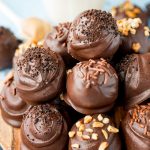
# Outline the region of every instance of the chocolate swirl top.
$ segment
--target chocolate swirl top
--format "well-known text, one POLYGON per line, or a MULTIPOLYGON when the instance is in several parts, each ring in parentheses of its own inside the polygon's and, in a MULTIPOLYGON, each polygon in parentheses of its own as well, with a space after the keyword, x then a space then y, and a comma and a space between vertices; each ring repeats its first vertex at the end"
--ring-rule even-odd
POLYGON ((121 150, 121 143, 118 134, 116 134, 120 131, 116 128, 115 128, 113 123, 111 120, 111 119, 104 115, 100 114, 96 114, 91 116, 89 115, 86 116, 80 120, 74 125, 69 133, 70 140, 69 141, 69 150, 77 150, 75 149, 82 150, 107 150, 113 150, 113 149, 117 150, 121 150))
POLYGON ((114 69, 103 59, 99 60, 91 60, 78 63, 72 70, 68 72, 67 83, 67 93, 65 97, 64 96, 65 101, 71 105, 74 109, 84 114, 90 114, 102 112, 105 112, 111 109, 118 95, 118 78, 116 73, 114 69))
POLYGON ((54 52, 49 49, 45 49, 42 47, 35 47, 31 48, 28 48, 22 56, 18 58, 17 63, 15 67, 15 76, 16 86, 19 93, 21 97, 29 103, 34 104, 40 103, 47 100, 51 100, 53 98, 60 92, 62 85, 64 74, 64 64, 60 56, 54 52))
POLYGON ((120 42, 120 36, 117 30, 117 26, 115 20, 113 19, 111 14, 104 11, 92 9, 93 10, 89 10, 85 11, 78 16, 76 17, 71 26, 71 27, 68 38, 68 52, 75 58, 79 60, 84 60, 103 57, 106 58, 112 57, 113 55, 117 50, 119 46, 120 42))
POLYGON ((120 75, 122 79, 123 83, 122 85, 124 85, 125 99, 126 107, 128 108, 132 107, 137 104, 139 104, 150 98, 150 89, 149 91, 150 85, 150 79, 149 81, 150 71, 149 72, 150 64, 149 62, 150 58, 150 54, 148 53, 144 54, 133 54, 126 57, 124 59, 120 64, 120 75))
POLYGON ((122 125, 126 141, 127 147, 127 148, 131 150, 138 149, 136 150, 144 149, 148 150, 150 146, 150 112, 150 104, 146 104, 148 105, 138 105, 133 108, 129 110, 124 120, 123 121, 122 125))
POLYGON ((0 99, 0 103, 2 116, 7 123, 14 127, 20 127, 22 122, 23 116, 27 111, 30 107, 30 106, 25 103, 19 96, 14 83, 13 79, 13 75, 8 79, 6 80, 3 88, 1 94, 0 99))
POLYGON ((54 105, 45 104, 43 105, 33 106, 35 107, 31 108, 24 120, 21 129, 21 134, 22 140, 21 149, 24 150, 25 148, 28 150, 55 150, 64 150, 68 138, 67 133, 68 129, 66 121, 54 105))
POLYGON ((44 44, 44 48, 49 48, 53 51, 60 54, 62 57, 66 65, 66 66, 70 66, 70 63, 76 61, 68 54, 67 49, 67 42, 68 34, 70 29, 71 23, 69 22, 65 22, 67 23, 60 23, 58 26, 54 27, 54 31, 48 34, 45 39, 44 44))

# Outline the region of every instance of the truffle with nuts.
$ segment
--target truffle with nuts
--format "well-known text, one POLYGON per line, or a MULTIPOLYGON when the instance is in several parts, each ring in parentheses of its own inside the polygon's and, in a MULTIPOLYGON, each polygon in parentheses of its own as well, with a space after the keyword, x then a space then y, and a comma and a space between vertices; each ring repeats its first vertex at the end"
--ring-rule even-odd
POLYGON ((125 18, 129 19, 127 18, 132 18, 132 19, 136 18, 140 18, 146 26, 148 23, 148 18, 147 13, 142 10, 141 8, 136 5, 135 5, 130 1, 126 1, 120 5, 116 7, 114 7, 111 9, 111 13, 113 17, 117 20, 123 19, 125 18))
POLYGON ((118 28, 119 31, 122 36, 122 38, 121 36, 122 42, 119 48, 118 53, 120 53, 124 55, 126 54, 135 53, 146 53, 150 51, 150 40, 149 42, 150 31, 149 27, 144 25, 142 20, 139 18, 135 18, 133 19, 129 18, 129 19, 123 18, 125 19, 117 20, 117 24, 118 28))
POLYGON ((102 114, 96 114, 94 115, 88 115, 83 118, 75 123, 72 128, 70 132, 68 133, 69 137, 69 150, 111 150, 121 150, 121 142, 118 134, 119 130, 116 128, 115 128, 113 123, 110 118, 102 114))

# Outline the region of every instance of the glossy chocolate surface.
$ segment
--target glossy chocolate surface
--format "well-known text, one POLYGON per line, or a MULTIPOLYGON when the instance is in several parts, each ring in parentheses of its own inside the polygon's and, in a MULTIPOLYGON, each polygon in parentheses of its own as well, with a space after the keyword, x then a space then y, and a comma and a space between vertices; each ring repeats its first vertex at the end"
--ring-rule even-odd
POLYGON ((69 150, 77 150, 75 149, 82 150, 121 150, 121 142, 118 134, 119 130, 116 128, 115 128, 113 123, 111 120, 111 119, 104 115, 100 114, 95 114, 97 115, 91 115, 93 116, 88 115, 83 118, 74 124, 74 125, 69 133, 70 138, 69 139, 69 150))
POLYGON ((145 26, 140 18, 136 18, 134 19, 128 19, 118 20, 117 23, 119 31, 120 31, 122 42, 119 48, 119 53, 123 54, 124 55, 134 53, 146 53, 150 51, 150 41, 149 39, 150 35, 150 31, 149 27, 145 26))
POLYGON ((68 54, 67 49, 68 51, 67 46, 67 42, 68 34, 70 29, 71 23, 69 22, 65 22, 67 23, 61 23, 57 26, 54 27, 54 31, 53 31, 46 36, 44 43, 44 48, 49 48, 53 51, 60 54, 62 57, 65 63, 66 67, 69 67, 75 64, 76 60, 70 55, 68 54))
POLYGON ((78 60, 82 61, 84 60, 100 58, 101 57, 106 58, 110 58, 114 55, 118 48, 120 43, 120 36, 118 32, 116 23, 111 14, 104 11, 92 9, 93 10, 89 10, 85 11, 76 17, 72 23, 68 38, 68 51, 72 56, 78 60))
POLYGON ((30 110, 25 118, 21 127, 21 137, 22 141, 21 146, 21 150, 65 150, 66 144, 68 140, 68 129, 67 124, 65 120, 61 114, 54 105, 45 104, 43 105, 33 106, 32 110, 31 108, 30 110))
POLYGON ((126 116, 122 123, 123 132, 124 132, 125 139, 127 150, 149 150, 150 148, 150 122, 149 124, 150 118, 150 105, 148 104, 146 105, 140 105, 135 107, 127 112, 126 116))
POLYGON ((28 110, 31 106, 30 106, 23 101, 19 96, 17 91, 16 90, 15 83, 14 85, 13 75, 11 75, 13 76, 6 80, 2 90, 0 97, 0 103, 1 113, 4 120, 9 124, 14 127, 20 127, 22 122, 23 116, 28 110))
POLYGON ((54 98, 62 91, 62 87, 64 86, 64 75, 65 71, 64 64, 62 59, 58 54, 54 52, 49 49, 45 49, 42 47, 36 47, 32 48, 28 48, 23 55, 21 55, 17 61, 17 63, 14 68, 14 77, 16 85, 16 87, 21 98, 27 102, 33 105, 36 105, 42 103, 46 101, 50 101, 54 98))
POLYGON ((73 69, 68 71, 67 82, 67 92, 65 96, 64 97, 65 101, 70 105, 77 111, 84 114, 91 114, 95 113, 106 112, 110 110, 113 106, 118 95, 118 78, 116 73, 112 66, 105 61, 104 59, 99 59, 101 60, 94 60, 84 61, 77 64, 73 69))
POLYGON ((139 104, 150 98, 150 76, 150 69, 149 71, 150 65, 150 53, 145 53, 147 54, 133 54, 125 57, 120 64, 120 71, 119 69, 121 79, 123 83, 122 84, 124 87, 124 100, 127 108, 133 107, 134 105, 139 104))

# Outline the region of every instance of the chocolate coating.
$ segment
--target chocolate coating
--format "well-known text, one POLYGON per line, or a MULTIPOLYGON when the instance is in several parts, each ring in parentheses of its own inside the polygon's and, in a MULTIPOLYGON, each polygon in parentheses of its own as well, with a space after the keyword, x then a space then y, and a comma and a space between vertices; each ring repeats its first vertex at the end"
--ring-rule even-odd
POLYGON ((19 43, 14 35, 9 29, 2 27, 0 27, 0 69, 5 69, 3 68, 11 67, 12 65, 12 59, 16 49, 19 43))
POLYGON ((140 105, 135 107, 127 112, 126 116, 122 123, 122 126, 124 134, 127 150, 149 150, 150 148, 150 122, 149 124, 150 118, 150 106, 149 104, 147 105, 140 105))
POLYGON ((68 140, 68 129, 67 124, 65 120, 61 114, 54 105, 45 104, 43 105, 33 106, 30 110, 25 118, 21 127, 21 137, 22 141, 21 146, 21 150, 65 150, 65 147, 68 140))
POLYGON ((84 114, 91 114, 105 112, 109 111, 113 106, 118 95, 118 78, 116 73, 112 66, 105 61, 104 59, 99 59, 101 60, 94 60, 84 61, 77 64, 72 70, 68 72, 67 81, 66 88, 67 86, 67 92, 65 96, 64 95, 64 100, 70 105, 77 111, 84 114))
POLYGON ((31 47, 33 48, 28 48, 22 56, 18 58, 17 63, 14 68, 15 68, 14 78, 16 83, 16 87, 21 98, 28 103, 35 105, 42 103, 46 101, 50 101, 59 94, 62 90, 63 86, 65 69, 64 68, 64 64, 62 58, 57 54, 49 49, 45 49, 42 47, 31 47))
POLYGON ((150 69, 149 71, 150 65, 150 53, 145 53, 147 54, 133 54, 125 57, 124 60, 121 61, 120 66, 120 71, 119 69, 121 80, 122 80, 122 84, 124 87, 124 99, 127 108, 133 107, 134 105, 139 104, 150 98, 150 69))
POLYGON ((2 90, 1 95, 0 101, 1 113, 4 120, 10 125, 14 127, 20 127, 22 122, 23 116, 29 110, 30 106, 25 103, 19 96, 14 83, 13 76, 6 81, 2 90))
POLYGON ((121 150, 121 142, 119 136, 117 132, 120 131, 116 128, 114 128, 114 125, 110 118, 104 115, 99 114, 101 115, 95 114, 97 115, 90 116, 86 116, 80 120, 72 127, 71 132, 69 132, 70 137, 69 144, 69 150, 76 150, 75 146, 79 146, 78 150, 117 150, 121 150), (110 128, 113 127, 113 131, 111 133, 109 129, 110 128), (72 135, 71 137, 71 133, 74 133, 73 137, 72 135), (88 117, 88 121, 86 121, 87 119, 88 117), (92 120, 90 119, 91 117, 92 119, 92 120), (106 123, 103 123, 104 122, 106 123), (82 128, 83 127, 85 128, 82 128))
POLYGON ((146 26, 148 22, 148 17, 146 12, 145 12, 139 7, 135 5, 130 1, 126 1, 117 7, 113 7, 111 11, 112 14, 115 19, 118 20, 125 18, 141 18, 141 19, 146 26))
POLYGON ((141 19, 140 18, 136 18, 134 19, 126 19, 120 20, 117 22, 118 26, 118 28, 122 36, 122 42, 118 51, 120 53, 124 55, 126 54, 135 53, 146 53, 150 51, 150 41, 149 39, 150 35, 150 31, 148 27, 144 25, 141 19), (126 27, 125 25, 126 23, 126 27), (130 25, 130 29, 129 27, 130 25), (125 31, 127 32, 124 32, 125 31))
POLYGON ((111 14, 104 11, 92 9, 93 10, 89 10, 85 11, 78 16, 76 17, 71 26, 71 27, 68 38, 68 51, 72 56, 78 60, 82 61, 83 60, 94 59, 102 57, 105 58, 110 58, 114 55, 118 48, 120 43, 120 37, 115 20, 113 19, 111 14))
POLYGON ((68 54, 67 49, 67 40, 69 31, 71 24, 70 22, 65 22, 67 23, 61 23, 57 26, 55 27, 53 32, 49 33, 46 37, 44 43, 44 48, 49 48, 53 51, 60 54, 62 57, 65 63, 66 67, 72 66, 76 62, 74 58, 70 55, 68 54))

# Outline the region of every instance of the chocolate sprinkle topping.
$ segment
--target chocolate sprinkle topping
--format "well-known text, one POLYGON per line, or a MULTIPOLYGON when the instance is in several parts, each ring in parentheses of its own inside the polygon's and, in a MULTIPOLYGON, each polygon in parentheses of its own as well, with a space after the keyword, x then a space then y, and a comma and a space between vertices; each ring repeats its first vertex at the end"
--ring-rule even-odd
POLYGON ((53 52, 48 49, 47 50, 41 47, 30 47, 32 48, 28 48, 22 57, 19 58, 17 62, 18 70, 18 71, 22 70, 23 71, 27 74, 28 74, 33 78, 35 78, 41 73, 45 74, 48 73, 52 75, 51 79, 57 72, 59 63, 58 65, 58 62, 57 55, 53 52))
POLYGON ((80 19, 78 21, 80 22, 77 22, 77 26, 73 28, 77 34, 77 35, 82 37, 86 37, 83 41, 83 43, 91 43, 96 41, 104 34, 113 34, 118 35, 117 26, 115 20, 113 19, 111 14, 105 11, 97 10, 94 9, 86 11, 80 15, 80 19))

